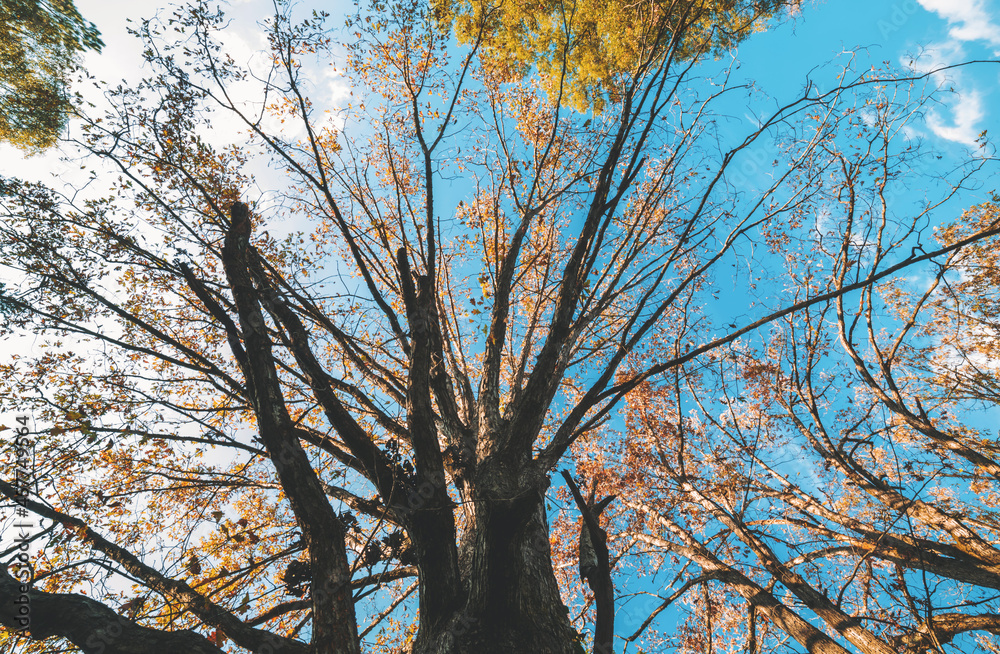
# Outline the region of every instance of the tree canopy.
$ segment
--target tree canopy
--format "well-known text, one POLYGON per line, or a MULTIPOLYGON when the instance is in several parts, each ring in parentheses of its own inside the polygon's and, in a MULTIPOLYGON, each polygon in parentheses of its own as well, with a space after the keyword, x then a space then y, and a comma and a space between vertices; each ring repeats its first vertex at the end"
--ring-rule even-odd
POLYGON ((71 0, 5 0, 0 7, 0 140, 8 142, 27 152, 36 152, 52 146, 65 126, 71 105, 67 83, 78 56, 87 49, 100 50, 103 45, 97 28, 81 16, 71 0))
POLYGON ((798 7, 800 0, 658 0, 647 3, 623 2, 619 0, 586 0, 569 4, 556 0, 537 2, 514 1, 499 3, 458 0, 436 0, 433 4, 439 20, 455 29, 459 38, 467 42, 480 41, 484 49, 503 66, 533 69, 541 78, 550 94, 563 95, 579 110, 592 108, 600 112, 609 98, 615 98, 639 69, 659 63, 656 58, 670 56, 679 64, 696 60, 707 54, 718 54, 731 49, 751 34, 764 28, 769 20, 798 7))
MULTIPOLYGON (((83 114, 75 146, 94 169, 84 188, 55 188, 10 177, 0 180, 0 244, 5 270, 3 334, 33 334, 36 347, 0 363, 0 398, 21 416, 3 463, 37 481, 37 492, 0 479, 0 495, 24 511, 3 523, 5 538, 23 532, 32 552, 0 569, 0 642, 9 652, 161 653, 166 652, 505 654, 512 652, 956 652, 995 647, 1000 626, 997 441, 974 423, 974 403, 995 404, 997 198, 984 202, 978 186, 991 161, 976 155, 943 170, 910 130, 935 97, 930 73, 841 67, 823 92, 812 83, 752 122, 728 123, 717 118, 753 92, 705 45, 705 16, 673 20, 671 39, 654 39, 609 69, 617 84, 597 115, 546 89, 548 75, 569 83, 575 72, 514 69, 497 56, 491 39, 507 38, 493 15, 471 12, 465 42, 441 30, 441 12, 419 0, 375 4, 352 17, 340 51, 321 12, 295 19, 285 4, 264 26, 270 48, 265 57, 241 62, 223 48, 227 16, 200 3, 142 23, 146 80, 104 89, 108 108, 83 114), (351 83, 351 104, 336 111, 321 99, 331 60, 351 83), (219 125, 243 129, 237 143, 218 143, 219 125), (927 193, 917 202, 904 191, 919 183, 927 193), (32 446, 34 467, 18 453, 32 446)), ((561 42, 588 48, 583 23, 565 21, 561 42)))

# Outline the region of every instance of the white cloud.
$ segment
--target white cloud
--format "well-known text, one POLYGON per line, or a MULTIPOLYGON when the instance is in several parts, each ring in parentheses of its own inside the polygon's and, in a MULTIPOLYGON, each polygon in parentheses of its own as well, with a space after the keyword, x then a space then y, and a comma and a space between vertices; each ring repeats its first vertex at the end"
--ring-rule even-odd
POLYGON ((925 9, 936 13, 950 23, 951 27, 948 34, 951 38, 961 42, 976 41, 985 41, 994 46, 1000 46, 1000 25, 995 24, 983 0, 918 0, 919 4, 925 9))
MULTIPOLYGON (((925 44, 916 56, 908 57, 905 62, 909 67, 918 72, 926 73, 938 70, 961 61, 965 58, 965 53, 961 43, 955 39, 942 42, 925 44)), ((939 73, 934 76, 940 85, 948 81, 944 73, 939 73)), ((957 75, 957 71, 951 70, 947 74, 953 76, 957 75)))
MULTIPOLYGON (((961 68, 943 69, 968 59, 962 41, 954 34, 958 28, 952 28, 949 41, 928 44, 917 56, 905 59, 904 63, 917 73, 930 73, 933 80, 939 90, 952 92, 940 96, 942 100, 940 108, 928 112, 925 125, 939 138, 973 147, 982 130, 981 121, 987 117, 982 94, 973 84, 961 68)), ((936 9, 939 14, 953 22, 952 15, 975 16, 973 10, 981 10, 979 0, 919 0, 928 9, 938 6, 946 7, 949 13, 936 9)), ((998 45, 1000 43, 1000 28, 990 28, 997 30, 998 45)), ((984 27, 989 22, 987 17, 981 17, 984 27)))
POLYGON ((936 135, 942 138, 972 146, 976 146, 976 140, 981 130, 978 125, 985 113, 980 93, 975 90, 963 92, 950 103, 951 115, 950 119, 943 118, 939 112, 931 112, 927 118, 927 125, 936 135))
POLYGON ((343 109, 349 104, 352 92, 352 86, 349 79, 341 72, 331 66, 326 69, 325 77, 327 81, 329 94, 329 101, 331 109, 343 109))

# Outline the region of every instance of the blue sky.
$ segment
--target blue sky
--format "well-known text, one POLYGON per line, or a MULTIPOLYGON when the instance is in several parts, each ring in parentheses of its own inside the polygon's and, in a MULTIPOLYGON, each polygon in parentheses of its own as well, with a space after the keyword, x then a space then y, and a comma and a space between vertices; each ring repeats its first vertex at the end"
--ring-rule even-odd
MULTIPOLYGON (((773 95, 793 92, 801 88, 808 75, 822 84, 824 76, 815 69, 839 56, 854 52, 858 61, 878 65, 883 62, 924 72, 943 66, 970 60, 994 59, 1000 52, 1000 3, 995 0, 899 0, 892 2, 853 0, 842 0, 835 2, 807 2, 797 18, 773 30, 756 36, 740 47, 739 57, 761 88, 773 95)), ((934 146, 972 146, 980 131, 996 125, 995 98, 1000 69, 996 64, 985 64, 938 76, 935 81, 956 92, 940 109, 929 114, 926 121, 927 135, 942 140, 934 146)))

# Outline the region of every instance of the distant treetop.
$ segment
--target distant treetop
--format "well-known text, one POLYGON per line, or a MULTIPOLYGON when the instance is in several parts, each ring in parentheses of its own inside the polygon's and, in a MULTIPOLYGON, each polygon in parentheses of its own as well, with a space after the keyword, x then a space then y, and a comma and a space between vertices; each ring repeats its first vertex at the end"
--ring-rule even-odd
POLYGON ((558 92, 561 79, 563 96, 581 111, 591 109, 600 112, 607 98, 618 91, 626 73, 661 65, 665 53, 671 52, 687 60, 700 54, 720 52, 737 44, 751 34, 763 30, 768 20, 786 10, 795 10, 800 0, 654 0, 640 3, 627 0, 581 0, 571 3, 561 0, 507 0, 501 4, 479 0, 432 0, 439 19, 455 28, 460 40, 475 41, 479 38, 484 49, 495 56, 496 62, 514 70, 525 67, 536 67, 552 92, 558 92), (675 35, 682 35, 683 42, 676 51, 668 46, 675 35))
POLYGON ((96 26, 82 17, 71 0, 4 0, 0 5, 0 140, 11 143, 28 153, 35 153, 53 145, 66 122, 70 103, 66 88, 67 78, 79 54, 86 49, 100 50, 103 44, 96 26))

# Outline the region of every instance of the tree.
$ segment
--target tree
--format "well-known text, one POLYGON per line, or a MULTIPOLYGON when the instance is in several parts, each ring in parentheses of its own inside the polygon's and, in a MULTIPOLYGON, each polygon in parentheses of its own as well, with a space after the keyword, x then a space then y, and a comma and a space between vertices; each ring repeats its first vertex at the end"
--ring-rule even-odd
MULTIPOLYGON (((845 223, 870 211, 875 224, 855 224, 830 241, 803 243, 790 258, 806 280, 823 267, 834 272, 825 285, 836 297, 789 316, 755 347, 745 343, 713 354, 704 362, 675 369, 666 381, 645 384, 628 398, 632 441, 622 464, 631 477, 618 491, 634 514, 622 521, 624 534, 689 562, 673 582, 683 589, 714 586, 715 600, 704 604, 690 620, 712 639, 712 629, 729 631, 716 638, 719 651, 773 651, 789 636, 811 652, 899 652, 996 651, 1000 626, 997 563, 1000 559, 1000 523, 996 512, 1000 450, 988 431, 962 422, 973 417, 969 400, 996 406, 996 371, 984 353, 995 344, 991 307, 995 302, 995 236, 956 251, 936 263, 918 289, 898 279, 867 287, 851 305, 840 291, 852 280, 882 266, 899 235, 883 216, 886 177, 876 173, 872 192, 863 192, 867 175, 860 166, 838 183, 845 223)), ((939 246, 951 244, 996 221, 995 203, 972 208, 936 235, 939 246)))
POLYGON ((99 51, 103 45, 96 27, 81 17, 72 0, 8 0, 0 8, 0 140, 8 142, 31 154, 52 146, 65 126, 71 105, 67 82, 79 55, 87 49, 99 51))
MULTIPOLYGON (((3 392, 49 427, 34 435, 39 477, 50 485, 23 505, 51 526, 31 536, 41 547, 28 600, 31 642, 17 641, 21 651, 43 651, 45 638, 59 638, 86 652, 361 652, 550 652, 607 651, 615 616, 607 598, 631 559, 619 528, 638 499, 657 509, 656 483, 637 499, 625 485, 677 442, 661 434, 621 456, 639 456, 632 473, 614 474, 613 412, 763 328, 861 293, 921 262, 938 261, 1000 232, 993 220, 923 253, 908 248, 922 223, 885 215, 894 239, 862 266, 792 272, 788 291, 770 293, 722 331, 699 309, 714 302, 717 279, 761 244, 781 263, 792 242, 810 243, 816 209, 848 188, 858 171, 886 170, 883 186, 893 188, 913 153, 892 139, 919 101, 886 101, 887 89, 906 90, 921 81, 843 71, 841 85, 822 93, 813 88, 735 137, 713 120, 713 106, 741 88, 698 84, 694 73, 702 22, 700 9, 662 15, 674 37, 651 46, 598 116, 580 115, 540 89, 536 74, 479 54, 487 35, 461 47, 442 33, 430 6, 409 1, 378 5, 354 19, 348 65, 358 95, 342 126, 307 96, 310 63, 329 59, 331 46, 321 13, 296 23, 280 11, 268 25, 271 69, 249 72, 222 51, 217 36, 225 17, 197 4, 139 29, 153 76, 137 87, 108 89, 109 113, 86 118, 79 148, 120 171, 106 198, 67 194, 5 178, 0 245, 20 279, 2 298, 14 310, 7 329, 31 330, 47 339, 39 354, 4 365, 3 392), (212 111, 244 126, 252 141, 236 148, 210 145, 212 111), (734 174, 757 161, 765 140, 784 148, 770 175, 734 188, 734 174), (258 180, 248 174, 258 157, 271 157, 288 182, 248 203, 258 180), (581 552, 580 571, 597 594, 593 645, 587 635, 586 597, 565 572, 581 552), (258 106, 235 100, 253 79, 263 85, 258 106), (310 232, 278 236, 282 220, 307 223, 310 232), (550 476, 574 463, 565 487, 552 488, 550 476)), ((1 623, 17 629, 18 582, 0 573, 1 623)), ((961 195, 980 161, 941 179, 947 195, 961 195)), ((850 221, 829 228, 850 247, 861 228, 850 221)), ((761 614, 779 626, 785 613, 770 603, 761 614)), ((19 489, 3 481, 0 493, 13 500, 19 489)), ((656 543, 636 524, 626 533, 656 543)), ((646 438, 638 422, 629 444, 646 438)))
POLYGON ((561 93, 580 110, 595 109, 599 112, 609 98, 614 98, 625 89, 638 68, 660 63, 656 57, 668 57, 688 61, 727 51, 756 31, 763 29, 769 20, 798 6, 798 0, 769 0, 749 2, 717 1, 710 2, 660 1, 645 4, 603 0, 588 0, 570 5, 557 1, 535 2, 511 2, 498 5, 477 1, 437 0, 433 3, 436 14, 445 26, 454 27, 459 38, 467 42, 479 41, 494 65, 535 68, 550 93, 561 93))

